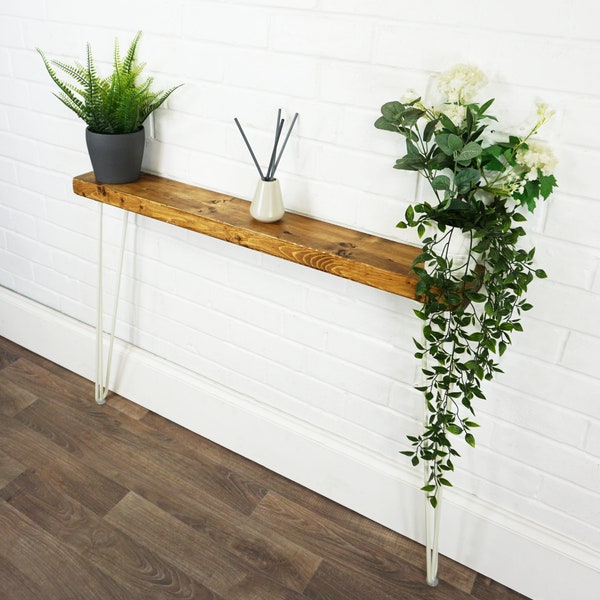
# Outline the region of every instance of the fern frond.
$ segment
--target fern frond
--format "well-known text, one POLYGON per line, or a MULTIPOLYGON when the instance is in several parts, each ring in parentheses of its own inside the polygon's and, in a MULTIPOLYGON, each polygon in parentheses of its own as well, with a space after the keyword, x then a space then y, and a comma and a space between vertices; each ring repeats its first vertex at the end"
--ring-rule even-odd
POLYGON ((120 48, 118 38, 115 38, 114 46, 113 59, 113 68, 115 73, 119 73, 121 69, 120 48))
POLYGON ((184 84, 180 84, 165 91, 154 94, 155 97, 151 99, 150 103, 145 106, 143 112, 143 117, 142 122, 153 112, 161 106, 174 91, 184 84))
POLYGON ((135 54, 142 32, 138 31, 131 43, 123 61, 121 57, 119 43, 115 40, 113 59, 113 72, 104 79, 98 76, 92 53, 91 45, 87 43, 87 51, 85 64, 76 63, 72 66, 60 61, 49 61, 40 49, 36 49, 41 56, 50 76, 61 92, 54 95, 79 117, 86 122, 91 131, 99 133, 127 133, 139 130, 146 118, 163 103, 178 86, 173 87, 165 91, 153 92, 150 88, 154 81, 151 76, 141 83, 137 81, 146 63, 135 64, 135 54), (54 67, 70 77, 72 81, 61 81, 54 67))
POLYGON ((135 59, 135 55, 137 50, 137 46, 143 32, 138 31, 134 37, 131 43, 125 58, 122 65, 122 71, 127 74, 131 71, 135 59))
POLYGON ((87 118, 87 114, 84 103, 76 98, 68 96, 62 92, 58 93, 53 93, 54 96, 58 98, 61 102, 76 114, 77 116, 85 121, 87 118))

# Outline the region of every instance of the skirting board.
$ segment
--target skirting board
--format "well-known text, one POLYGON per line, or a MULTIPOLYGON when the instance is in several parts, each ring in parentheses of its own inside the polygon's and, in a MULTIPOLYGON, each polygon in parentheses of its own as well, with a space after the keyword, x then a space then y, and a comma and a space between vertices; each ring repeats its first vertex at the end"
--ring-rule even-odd
MULTIPOLYGON (((279 413, 238 392, 229 389, 147 352, 116 340, 112 389, 121 395, 167 418, 412 539, 424 541, 422 493, 418 491, 418 478, 411 473, 377 456, 366 455, 346 442, 306 423, 279 413)), ((589 598, 598 587, 600 562, 597 554, 534 523, 452 489, 444 498, 440 543, 441 553, 533 599, 560 600, 567 598, 589 598)), ((95 332, 93 328, 0 286, 0 335, 88 379, 94 379, 95 332)))

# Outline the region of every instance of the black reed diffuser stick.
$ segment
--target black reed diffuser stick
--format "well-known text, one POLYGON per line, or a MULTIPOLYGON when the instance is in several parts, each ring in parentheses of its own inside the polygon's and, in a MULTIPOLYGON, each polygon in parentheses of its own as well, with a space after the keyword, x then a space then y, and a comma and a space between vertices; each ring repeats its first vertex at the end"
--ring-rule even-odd
POLYGON ((292 130, 297 119, 298 115, 298 113, 296 113, 293 119, 281 149, 278 157, 274 165, 272 176, 274 176, 274 174, 280 161, 289 138, 292 130))
POLYGON ((268 181, 273 180, 273 174, 278 144, 281 133, 283 127, 284 119, 281 118, 281 109, 279 109, 278 114, 275 131, 275 138, 273 147, 266 176, 268 181))
POLYGON ((263 174, 259 164, 248 140, 237 118, 233 118, 244 140, 254 162, 257 169, 260 175, 261 179, 266 180, 263 174))
POLYGON ((277 120, 276 125, 274 142, 267 170, 266 175, 262 171, 250 144, 237 117, 234 120, 240 132, 249 151, 260 176, 263 181, 275 181, 275 173, 283 154, 283 152, 290 136, 291 132, 298 117, 298 113, 295 114, 282 146, 278 154, 277 152, 283 129, 285 119, 281 118, 281 109, 278 109, 277 120))

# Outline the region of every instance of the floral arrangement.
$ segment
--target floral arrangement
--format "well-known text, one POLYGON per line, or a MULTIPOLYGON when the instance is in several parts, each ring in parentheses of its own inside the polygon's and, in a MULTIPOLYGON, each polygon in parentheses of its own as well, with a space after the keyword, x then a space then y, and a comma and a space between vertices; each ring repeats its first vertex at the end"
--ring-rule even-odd
POLYGON ((537 104, 537 120, 524 136, 498 133, 496 117, 489 113, 494 99, 479 103, 474 100, 487 81, 478 67, 458 65, 439 76, 437 82, 443 100, 438 106, 428 106, 414 91, 402 100, 385 103, 374 127, 401 134, 405 139, 406 153, 396 161, 394 168, 417 172, 429 182, 433 199, 409 206, 398 228, 415 227, 422 242, 422 251, 411 268, 418 277, 416 291, 423 304, 415 313, 422 322, 422 340, 414 340, 417 350, 415 357, 422 361, 423 384, 416 387, 424 395, 426 410, 424 429, 419 435, 407 436, 413 449, 403 451, 416 467, 423 460, 426 465, 425 491, 433 508, 437 505, 441 486, 451 486, 447 473, 454 470, 453 458, 459 454, 450 442, 453 435, 463 436, 468 445, 475 446, 474 399, 486 399, 481 384, 501 371, 496 360, 508 348, 513 331, 521 331, 521 313, 533 307, 523 298, 534 277, 546 277, 545 271, 533 267, 535 249, 524 249, 520 242, 526 233, 521 225, 540 199, 547 200, 557 183, 552 172, 557 162, 551 150, 533 138, 552 115, 545 104, 537 104), (452 249, 458 237, 463 241, 463 253, 456 255, 452 249))

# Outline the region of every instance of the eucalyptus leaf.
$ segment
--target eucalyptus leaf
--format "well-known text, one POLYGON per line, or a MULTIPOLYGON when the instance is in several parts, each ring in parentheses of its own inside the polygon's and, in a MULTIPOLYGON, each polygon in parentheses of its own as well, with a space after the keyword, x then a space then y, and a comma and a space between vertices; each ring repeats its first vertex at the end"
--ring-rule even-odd
POLYGON ((435 136, 436 142, 441 150, 448 156, 452 156, 456 151, 460 150, 463 146, 463 142, 458 136, 453 133, 440 133, 435 136))
POLYGON ((425 113, 423 110, 413 107, 411 107, 404 110, 401 116, 403 126, 409 127, 415 125, 417 122, 425 113))
POLYGON ((479 182, 481 175, 478 169, 472 168, 467 168, 462 170, 461 170, 455 175, 454 180, 457 190, 461 194, 465 194, 479 182))
POLYGON ((459 161, 466 161, 468 162, 480 156, 482 152, 482 148, 480 144, 476 142, 469 142, 462 148, 456 158, 459 161))
POLYGON ((451 186, 451 182, 449 177, 445 175, 438 175, 432 179, 431 184, 434 189, 441 190, 449 190, 451 186))
POLYGON ((404 105, 397 101, 393 101, 384 104, 381 108, 381 112, 383 117, 387 122, 395 124, 399 124, 401 121, 401 116, 405 109, 404 105))
POLYGON ((423 161, 420 157, 410 156, 407 155, 397 160, 393 168, 404 170, 414 171, 418 171, 422 169, 424 165, 423 161))
POLYGON ((398 131, 398 127, 391 122, 386 119, 385 117, 381 116, 375 121, 374 126, 380 130, 384 130, 396 132, 398 131))

